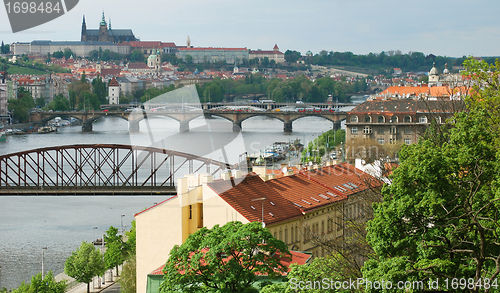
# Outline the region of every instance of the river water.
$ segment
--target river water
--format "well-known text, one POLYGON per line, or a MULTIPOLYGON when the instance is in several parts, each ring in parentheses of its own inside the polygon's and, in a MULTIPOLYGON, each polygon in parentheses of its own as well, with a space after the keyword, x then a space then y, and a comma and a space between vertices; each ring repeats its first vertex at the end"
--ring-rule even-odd
MULTIPOLYGON (((134 214, 167 198, 156 196, 103 196, 85 197, 25 196, 23 197, 0 197, 0 288, 5 287, 9 289, 19 286, 22 281, 29 281, 32 275, 41 271, 42 263, 42 248, 46 246, 44 266, 46 271, 51 270, 56 274, 63 272, 65 259, 84 241, 90 242, 98 238, 111 226, 121 229, 122 214, 124 226, 129 229, 134 214)), ((107 117, 94 122, 93 132, 83 133, 80 126, 60 128, 58 132, 46 134, 35 134, 16 136, 9 136, 5 142, 0 142, 0 155, 44 147, 77 144, 127 144, 146 146, 152 145, 188 153, 199 152, 217 159, 217 152, 210 153, 214 145, 228 145, 227 152, 233 157, 245 152, 249 153, 258 152, 275 142, 280 141, 286 142, 298 138, 303 142, 308 142, 323 132, 332 128, 332 123, 321 118, 313 117, 302 118, 293 123, 293 133, 287 134, 283 132, 283 123, 277 120, 261 117, 250 118, 242 123, 242 132, 236 137, 232 130, 232 124, 221 119, 195 120, 190 123, 191 132, 178 133, 179 124, 172 119, 152 119, 147 123, 142 120, 139 133, 128 133, 128 122, 119 118, 107 117), (205 145, 211 146, 210 151, 199 147, 205 145), (206 131, 207 125, 213 134, 208 135, 206 131), (230 140, 239 142, 233 145, 229 144, 230 140)))

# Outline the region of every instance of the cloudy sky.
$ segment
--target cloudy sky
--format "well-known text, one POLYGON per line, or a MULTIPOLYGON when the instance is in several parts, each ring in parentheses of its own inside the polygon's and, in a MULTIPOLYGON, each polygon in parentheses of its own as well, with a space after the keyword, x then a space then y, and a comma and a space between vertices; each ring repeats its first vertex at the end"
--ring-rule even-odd
POLYGON ((22 32, 12 33, 5 8, 0 10, 0 39, 7 43, 37 40, 80 40, 82 16, 86 17, 87 29, 97 29, 104 10, 107 22, 110 17, 113 28, 130 28, 142 41, 156 41, 173 42, 178 45, 185 45, 189 34, 192 46, 209 47, 240 47, 268 50, 277 44, 282 52, 295 49, 303 54, 309 50, 315 54, 322 50, 343 52, 348 51, 358 54, 378 53, 382 51, 399 50, 403 52, 416 51, 430 54, 455 57, 468 56, 500 56, 500 19, 497 14, 500 9, 500 1, 436 0, 403 1, 399 0, 378 1, 368 0, 311 0, 307 1, 259 0, 248 1, 232 0, 134 0, 80 0, 75 8, 55 20, 22 32))

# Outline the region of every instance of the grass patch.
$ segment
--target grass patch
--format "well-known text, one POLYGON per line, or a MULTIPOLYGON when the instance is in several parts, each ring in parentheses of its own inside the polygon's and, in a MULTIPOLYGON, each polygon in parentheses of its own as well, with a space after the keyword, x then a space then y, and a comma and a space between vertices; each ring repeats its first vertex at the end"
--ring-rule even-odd
POLYGON ((7 71, 9 75, 16 74, 35 75, 44 75, 48 73, 45 71, 38 70, 14 65, 10 65, 7 71))

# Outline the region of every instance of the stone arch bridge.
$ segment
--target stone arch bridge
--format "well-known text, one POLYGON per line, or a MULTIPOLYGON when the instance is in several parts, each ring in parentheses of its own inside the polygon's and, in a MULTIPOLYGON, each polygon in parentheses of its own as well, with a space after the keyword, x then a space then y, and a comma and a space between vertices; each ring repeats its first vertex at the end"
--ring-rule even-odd
POLYGON ((242 122, 250 118, 258 116, 264 116, 280 120, 284 123, 283 132, 292 132, 292 125, 294 121, 306 117, 319 117, 331 121, 335 130, 340 129, 341 121, 345 120, 346 116, 346 112, 335 112, 322 110, 306 112, 284 111, 254 111, 232 110, 219 110, 216 108, 211 110, 179 111, 144 110, 127 112, 121 111, 97 112, 39 112, 31 114, 31 121, 35 123, 43 125, 48 121, 56 117, 73 117, 82 121, 82 131, 91 131, 93 122, 102 117, 112 116, 121 118, 129 121, 129 131, 139 131, 139 124, 143 119, 158 117, 168 117, 180 122, 180 132, 189 131, 189 122, 199 117, 204 116, 208 118, 215 116, 223 118, 233 123, 233 131, 240 131, 242 127, 242 122))

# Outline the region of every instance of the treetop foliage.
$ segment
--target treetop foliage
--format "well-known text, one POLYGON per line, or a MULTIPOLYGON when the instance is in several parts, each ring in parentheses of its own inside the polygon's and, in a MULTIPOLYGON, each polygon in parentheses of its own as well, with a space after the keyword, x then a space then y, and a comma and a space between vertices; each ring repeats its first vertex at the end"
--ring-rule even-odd
POLYGON ((243 225, 239 222, 230 222, 222 226, 215 225, 212 229, 202 228, 189 236, 185 243, 172 249, 168 260, 163 271, 165 275, 164 280, 160 288, 161 292, 181 289, 186 292, 244 292, 256 281, 256 274, 265 274, 272 278, 279 276, 288 269, 275 254, 279 253, 281 257, 290 258, 291 256, 286 245, 281 241, 274 238, 271 233, 258 222, 254 222, 243 225))

